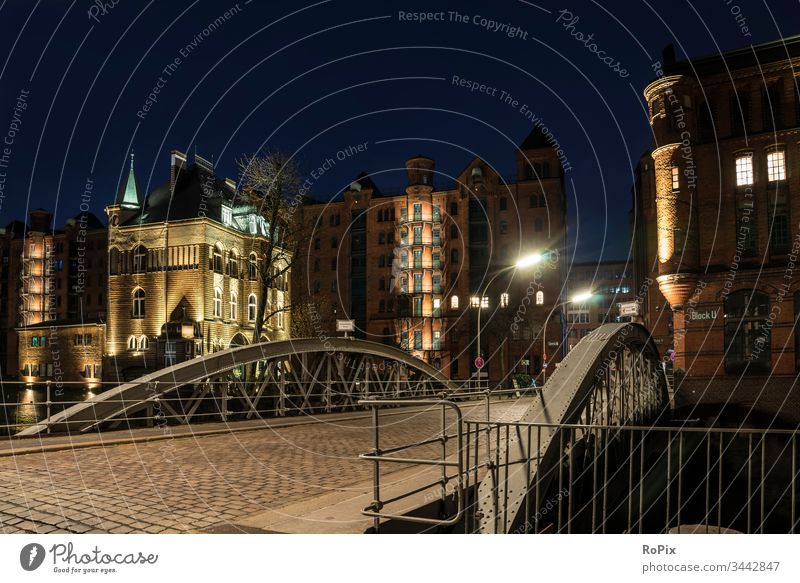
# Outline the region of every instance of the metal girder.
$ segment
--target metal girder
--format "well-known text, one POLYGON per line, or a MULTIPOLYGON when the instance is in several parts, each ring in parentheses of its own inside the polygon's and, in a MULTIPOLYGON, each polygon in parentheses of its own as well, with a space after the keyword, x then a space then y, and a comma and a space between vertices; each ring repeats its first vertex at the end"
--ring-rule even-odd
MULTIPOLYGON (((104 392, 82 403, 73 406, 20 432, 18 436, 32 436, 45 431, 48 426, 54 431, 85 431, 96 428, 99 424, 137 411, 180 387, 220 378, 237 367, 265 361, 269 363, 263 383, 251 399, 242 387, 235 388, 248 404, 249 416, 253 415, 266 383, 273 382, 280 387, 279 406, 285 413, 287 399, 286 382, 295 382, 296 386, 303 387, 297 397, 305 404, 315 384, 322 385, 330 403, 334 397, 333 386, 338 384, 342 389, 339 394, 352 403, 356 403, 355 395, 364 396, 356 387, 356 381, 367 368, 376 366, 372 359, 390 360, 420 372, 424 377, 442 386, 446 392, 455 392, 460 388, 437 369, 397 348, 369 341, 341 338, 303 338, 241 346, 210 354, 159 370, 104 392), (320 379, 321 367, 315 368, 313 374, 303 366, 301 372, 302 380, 287 362, 293 358, 313 353, 324 355, 325 377, 320 379), (342 353, 358 355, 354 358, 358 364, 349 376, 342 362, 331 362, 342 353)), ((182 411, 177 412, 188 423, 199 404, 196 392, 188 400, 180 402, 182 411)), ((401 380, 398 367, 387 372, 386 387, 395 378, 399 389, 401 380)), ((200 395, 205 395, 210 389, 201 389, 200 395)))
POLYGON ((525 464, 516 464, 505 477, 497 468, 490 468, 479 486, 475 503, 480 533, 515 532, 528 518, 524 514, 528 485, 549 474, 564 454, 559 437, 559 424, 614 425, 628 425, 652 423, 668 408, 669 400, 666 381, 660 368, 658 351, 648 331, 638 323, 604 324, 582 339, 559 365, 542 389, 541 397, 526 410, 520 419, 519 423, 543 423, 538 451, 527 451, 536 448, 536 444, 529 444, 519 435, 511 435, 506 443, 501 443, 500 459, 531 460, 525 464))

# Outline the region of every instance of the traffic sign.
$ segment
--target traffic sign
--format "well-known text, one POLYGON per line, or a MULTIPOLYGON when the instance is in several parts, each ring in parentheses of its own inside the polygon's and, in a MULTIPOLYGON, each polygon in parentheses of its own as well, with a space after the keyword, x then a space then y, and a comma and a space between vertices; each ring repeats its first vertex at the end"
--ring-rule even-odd
POLYGON ((477 356, 474 362, 475 366, 478 370, 480 370, 484 367, 485 363, 484 359, 481 356, 477 356))

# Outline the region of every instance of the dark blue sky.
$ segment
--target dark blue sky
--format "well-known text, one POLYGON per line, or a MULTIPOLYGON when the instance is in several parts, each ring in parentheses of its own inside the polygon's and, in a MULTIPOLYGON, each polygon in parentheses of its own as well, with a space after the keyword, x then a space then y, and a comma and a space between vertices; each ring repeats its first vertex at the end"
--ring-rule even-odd
POLYGON ((549 1, 439 2, 331 2, 123 0, 103 11, 91 0, 0 0, 0 136, 5 137, 13 120, 19 129, 13 137, 0 208, 1 225, 40 205, 55 210, 58 224, 79 212, 87 178, 94 180, 91 208, 99 215, 114 195, 133 147, 140 184, 150 190, 167 178, 170 149, 191 150, 216 161, 219 174, 236 177, 236 158, 268 145, 293 153, 308 172, 349 145, 368 142, 366 151, 338 162, 313 185, 312 194, 328 199, 363 170, 375 172, 378 185, 389 192, 404 183, 399 170, 407 157, 420 153, 436 158, 438 172, 455 175, 477 154, 505 174, 513 173, 513 147, 528 134, 531 124, 519 110, 523 103, 553 131, 573 168, 567 175, 572 240, 579 259, 625 257, 628 253, 628 215, 633 167, 651 139, 640 95, 664 46, 673 41, 679 57, 703 55, 800 33, 798 2, 701 2, 575 1, 566 5, 549 1), (569 32, 594 33, 595 44, 628 72, 626 78, 602 62, 569 32), (498 88, 495 97, 452 85, 453 74, 498 88), (444 21, 404 22, 398 12, 445 12, 444 21), (521 29, 515 38, 485 27, 481 18, 521 29), (569 31, 556 19, 566 7, 579 19, 569 31), (28 90, 27 109, 14 120, 16 97, 28 90), (163 85, 149 112, 138 116, 154 86, 163 85), (230 9, 229 18, 212 31, 202 31, 230 9), (516 107, 501 102, 501 90, 520 101, 516 107), (449 10, 468 16, 465 23, 451 21, 449 10), (744 32, 731 10, 747 20, 744 32), (163 70, 180 59, 168 76, 163 70))

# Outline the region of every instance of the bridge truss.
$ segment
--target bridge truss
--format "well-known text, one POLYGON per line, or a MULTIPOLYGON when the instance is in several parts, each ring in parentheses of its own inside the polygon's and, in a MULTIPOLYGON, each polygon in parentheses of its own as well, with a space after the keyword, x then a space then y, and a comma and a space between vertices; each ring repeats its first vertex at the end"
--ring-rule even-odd
POLYGON ((56 414, 20 432, 18 436, 31 436, 45 431, 64 432, 87 432, 111 428, 130 422, 157 424, 176 423, 185 424, 199 421, 249 419, 298 413, 311 414, 345 410, 356 407, 358 400, 370 398, 414 398, 455 393, 459 387, 434 367, 394 347, 367 341, 341 338, 304 338, 242 346, 210 354, 165 368, 114 388, 56 414))

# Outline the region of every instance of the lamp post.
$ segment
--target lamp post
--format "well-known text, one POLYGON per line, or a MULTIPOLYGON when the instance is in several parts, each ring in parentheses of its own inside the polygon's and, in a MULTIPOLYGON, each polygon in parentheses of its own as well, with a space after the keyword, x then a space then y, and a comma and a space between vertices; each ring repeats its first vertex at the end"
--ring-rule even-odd
MULTIPOLYGON (((532 266, 541 262, 544 258, 543 254, 535 253, 519 258, 515 264, 508 266, 497 271, 490 279, 483 289, 478 298, 477 335, 477 353, 478 357, 482 357, 481 346, 481 314, 483 307, 483 299, 488 292, 489 288, 499 275, 508 271, 532 266)), ((478 371, 478 380, 480 384, 480 368, 478 371)))
POLYGON ((542 385, 546 380, 546 364, 545 357, 547 348, 546 345, 546 332, 548 323, 550 318, 556 310, 570 303, 583 303, 589 300, 593 296, 592 292, 589 291, 578 294, 570 299, 561 302, 557 304, 552 308, 545 321, 542 330, 542 385))

